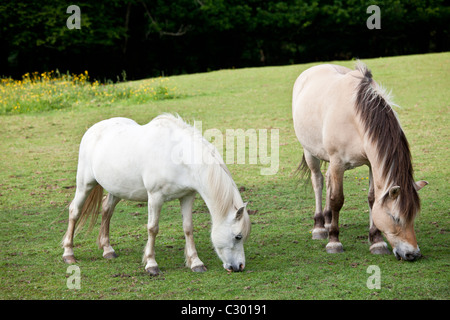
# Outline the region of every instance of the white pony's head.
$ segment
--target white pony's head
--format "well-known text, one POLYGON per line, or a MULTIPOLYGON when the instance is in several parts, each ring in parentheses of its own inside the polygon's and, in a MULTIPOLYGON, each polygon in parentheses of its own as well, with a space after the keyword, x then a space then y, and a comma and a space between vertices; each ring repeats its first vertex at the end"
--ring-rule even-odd
POLYGON ((245 204, 237 210, 235 209, 231 210, 225 219, 213 225, 211 235, 213 245, 220 259, 222 260, 224 268, 229 271, 237 271, 235 272, 243 271, 245 264, 244 242, 249 236, 251 223, 246 208, 246 204, 245 204))

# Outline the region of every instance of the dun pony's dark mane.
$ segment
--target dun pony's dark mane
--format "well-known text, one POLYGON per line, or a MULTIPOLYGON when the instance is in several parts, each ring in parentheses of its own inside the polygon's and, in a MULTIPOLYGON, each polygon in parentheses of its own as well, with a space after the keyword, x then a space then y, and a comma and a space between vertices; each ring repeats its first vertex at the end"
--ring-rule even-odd
MULTIPOLYGON (((356 110, 365 129, 366 134, 372 143, 376 146, 379 162, 382 167, 382 176, 387 182, 388 191, 391 186, 400 185, 400 193, 397 199, 397 206, 399 210, 399 218, 406 222, 412 221, 420 208, 420 200, 417 192, 415 188, 415 183, 413 177, 413 168, 411 159, 411 155, 408 142, 395 113, 384 93, 373 80, 371 71, 363 64, 359 63, 356 68, 361 72, 363 76, 357 88, 356 99, 356 110)), ((385 202, 390 195, 387 191, 381 201, 385 202)))

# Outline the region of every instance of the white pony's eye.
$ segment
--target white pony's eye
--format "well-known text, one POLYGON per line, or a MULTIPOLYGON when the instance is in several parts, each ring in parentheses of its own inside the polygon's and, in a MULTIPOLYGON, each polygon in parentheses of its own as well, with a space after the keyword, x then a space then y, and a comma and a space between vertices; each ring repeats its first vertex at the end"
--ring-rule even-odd
POLYGON ((236 241, 237 240, 241 240, 242 239, 242 235, 240 234, 239 234, 235 236, 236 241))

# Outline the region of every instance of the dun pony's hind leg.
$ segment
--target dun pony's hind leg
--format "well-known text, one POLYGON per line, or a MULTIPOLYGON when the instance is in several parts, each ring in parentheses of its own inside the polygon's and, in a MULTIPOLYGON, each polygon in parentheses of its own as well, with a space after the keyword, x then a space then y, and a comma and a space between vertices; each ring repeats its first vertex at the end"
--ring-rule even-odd
POLYGON ((304 153, 305 160, 307 164, 311 171, 311 180, 315 195, 315 205, 316 205, 314 217, 314 228, 312 232, 312 239, 326 239, 328 236, 328 232, 325 227, 325 223, 324 216, 322 210, 322 202, 323 180, 323 176, 320 169, 320 160, 313 156, 305 150, 304 153))
POLYGON ((330 169, 328 169, 326 173, 326 186, 327 184, 326 191, 326 203, 323 214, 324 215, 325 223, 325 227, 328 232, 331 226, 332 216, 332 214, 329 200, 331 196, 331 189, 329 186, 328 180, 329 172, 330 169))
POLYGON ((98 239, 98 244, 100 249, 103 249, 103 257, 107 259, 117 258, 117 255, 113 249, 110 244, 109 233, 110 221, 114 211, 115 207, 120 200, 120 198, 118 198, 109 193, 108 194, 103 201, 102 206, 102 218, 101 227, 98 239))
POLYGON ((183 228, 185 235, 186 241, 185 254, 186 262, 187 266, 191 268, 192 271, 198 272, 202 272, 206 271, 206 268, 201 260, 199 259, 195 245, 193 235, 192 210, 193 205, 195 198, 195 192, 194 194, 186 196, 180 199, 181 210, 183 221, 183 228))
POLYGON ((163 199, 157 195, 153 195, 149 193, 148 196, 148 222, 147 226, 148 232, 148 241, 144 252, 143 261, 145 264, 145 269, 150 275, 155 276, 159 275, 161 272, 155 259, 155 240, 159 230, 159 219, 161 210, 163 203, 163 199))
POLYGON ((95 185, 87 185, 82 187, 78 186, 76 190, 75 196, 69 207, 69 218, 68 227, 65 235, 62 241, 62 245, 64 249, 63 258, 64 262, 71 264, 76 262, 74 255, 73 248, 73 242, 75 227, 78 220, 84 204, 91 191, 95 185))
POLYGON ((369 234, 370 250, 372 254, 390 254, 387 244, 384 240, 382 235, 380 231, 374 224, 372 218, 372 209, 375 198, 374 191, 372 172, 371 168, 369 166, 369 190, 368 199, 369 209, 370 225, 369 234))
POLYGON ((345 170, 338 164, 337 164, 330 160, 330 166, 326 174, 327 194, 325 213, 326 217, 331 211, 331 224, 329 228, 329 242, 326 247, 327 253, 339 253, 343 252, 343 247, 339 240, 339 213, 344 203, 343 184, 343 175, 345 170))

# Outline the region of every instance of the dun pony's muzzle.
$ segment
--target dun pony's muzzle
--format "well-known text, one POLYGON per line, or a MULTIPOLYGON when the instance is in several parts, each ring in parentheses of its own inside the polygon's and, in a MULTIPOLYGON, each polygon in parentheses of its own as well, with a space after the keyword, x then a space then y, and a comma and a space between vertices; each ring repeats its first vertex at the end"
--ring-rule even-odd
POLYGON ((417 248, 416 250, 402 250, 401 246, 393 249, 393 252, 396 258, 399 260, 414 261, 418 259, 422 256, 418 247, 417 248))

